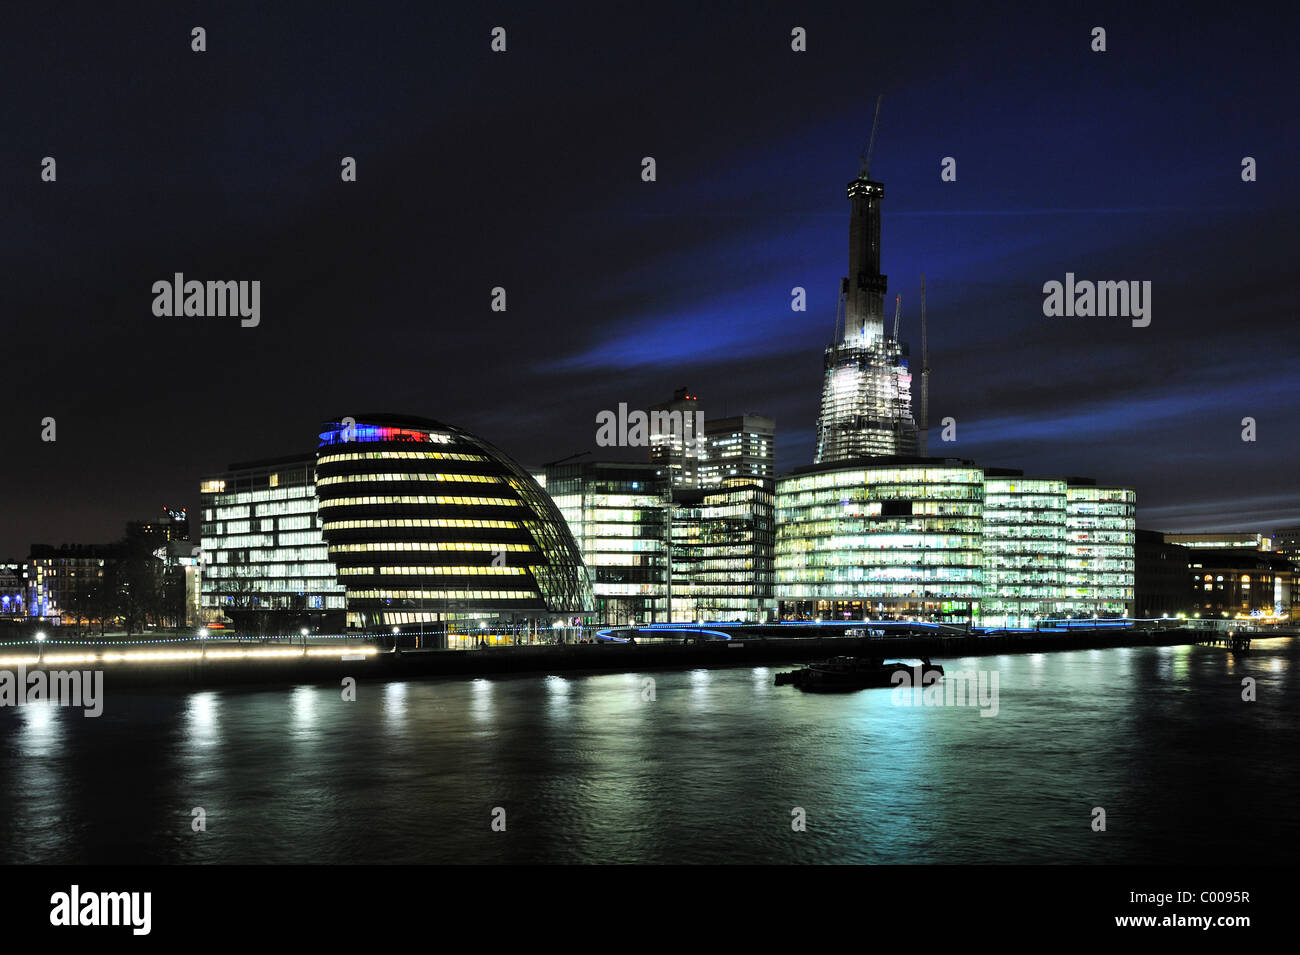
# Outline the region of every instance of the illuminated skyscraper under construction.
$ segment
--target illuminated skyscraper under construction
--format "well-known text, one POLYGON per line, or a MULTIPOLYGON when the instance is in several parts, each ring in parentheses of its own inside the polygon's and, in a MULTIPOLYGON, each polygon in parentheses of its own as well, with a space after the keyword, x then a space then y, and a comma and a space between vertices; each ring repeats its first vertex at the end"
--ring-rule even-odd
POLYGON ((823 396, 817 426, 816 464, 880 455, 915 455, 918 451, 918 430, 911 407, 911 374, 907 364, 907 347, 898 341, 897 315, 892 335, 885 335, 884 300, 887 284, 886 276, 880 273, 881 214, 884 186, 869 179, 869 149, 858 177, 847 185, 847 195, 852 204, 850 229, 849 276, 842 280, 836 319, 835 340, 825 350, 823 396))

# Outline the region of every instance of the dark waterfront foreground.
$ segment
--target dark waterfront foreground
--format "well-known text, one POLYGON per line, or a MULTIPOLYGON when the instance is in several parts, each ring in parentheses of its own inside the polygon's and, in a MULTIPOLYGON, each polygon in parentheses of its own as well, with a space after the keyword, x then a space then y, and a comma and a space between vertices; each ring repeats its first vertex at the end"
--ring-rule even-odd
POLYGON ((102 718, 48 705, 0 709, 0 860, 8 863, 265 862, 420 862, 1291 863, 1300 840, 1296 666, 1296 640, 1260 640, 1245 658, 1206 647, 1147 647, 942 659, 946 672, 997 672, 998 712, 989 718, 972 706, 901 706, 890 689, 817 697, 773 685, 774 668, 361 683, 354 703, 332 688, 108 694, 102 718), (1257 679, 1257 703, 1241 701, 1243 676, 1257 679), (493 807, 506 808, 507 832, 491 831, 493 807), (790 831, 794 806, 807 812, 807 832, 790 831), (206 811, 207 832, 190 831, 195 806, 206 811), (1089 828, 1097 805, 1107 812, 1107 832, 1089 828))

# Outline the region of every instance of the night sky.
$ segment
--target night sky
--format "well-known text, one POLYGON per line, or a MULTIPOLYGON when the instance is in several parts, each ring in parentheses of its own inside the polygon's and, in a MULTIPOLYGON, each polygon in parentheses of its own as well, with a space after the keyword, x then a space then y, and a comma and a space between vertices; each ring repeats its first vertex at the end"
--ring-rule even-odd
POLYGON ((1142 528, 1264 530, 1300 522, 1296 262, 1295 14, 1167 4, 1141 12, 1095 4, 953 11, 910 4, 597 4, 456 11, 434 4, 171 3, 8 8, 0 40, 3 87, 3 393, 8 411, 0 472, 0 559, 22 559, 31 543, 106 542, 167 503, 199 509, 199 480, 233 462, 314 450, 317 423, 329 415, 391 410, 467 427, 531 466, 595 447, 595 414, 624 402, 641 409, 688 385, 709 417, 752 410, 777 419, 779 470, 811 463, 824 347, 832 335, 839 278, 847 272, 848 181, 856 175, 878 92, 885 95, 871 174, 884 183, 883 265, 919 370, 919 275, 928 275, 932 421, 954 416, 959 440, 930 450, 1047 475, 1081 474, 1137 488, 1142 528), (238 319, 154 317, 152 284, 177 272, 198 280, 261 280, 261 326, 241 329, 238 319), (1126 318, 1045 318, 1042 285, 1070 271, 1081 279, 1152 281, 1152 325, 1134 329, 1126 318), (357 158, 358 182, 340 182, 341 157, 357 158), (509 52, 490 52, 491 28, 505 26, 509 52), (792 27, 808 29, 808 53, 790 51, 792 27), (1241 157, 1256 157, 1259 181, 1241 182, 1241 157), (42 157, 56 157, 58 182, 39 181, 42 157), (808 289, 808 311, 790 311, 791 287, 808 289), (191 52, 191 27, 207 28, 207 53, 191 52), (957 158, 957 182, 939 181, 943 156, 957 158), (508 312, 490 311, 492 287, 506 287, 508 312), (1108 52, 1091 52, 1092 27, 1106 27, 1108 52), (641 157, 656 158, 658 182, 641 181, 641 157), (57 419, 57 442, 41 442, 41 418, 57 419), (1258 442, 1240 440, 1244 416, 1257 419, 1258 442))

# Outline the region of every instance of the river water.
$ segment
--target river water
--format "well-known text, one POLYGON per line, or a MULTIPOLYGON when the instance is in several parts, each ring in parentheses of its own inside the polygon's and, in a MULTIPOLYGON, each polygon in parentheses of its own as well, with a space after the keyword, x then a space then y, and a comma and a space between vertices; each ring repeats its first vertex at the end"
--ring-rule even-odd
POLYGON ((1236 659, 1222 649, 1191 647, 1118 649, 941 660, 948 672, 998 674, 997 708, 905 705, 890 688, 819 696, 773 685, 775 669, 745 668, 579 676, 525 676, 358 684, 354 703, 333 687, 108 695, 101 718, 46 704, 0 709, 0 861, 7 863, 497 863, 522 862, 728 863, 1292 863, 1300 832, 1300 743, 1297 641, 1277 638, 1236 659), (1244 677, 1254 678, 1256 701, 1242 701, 1244 677), (1105 831, 1094 831, 1095 808, 1105 811, 1105 831), (202 809, 206 831, 194 831, 194 809, 202 809))

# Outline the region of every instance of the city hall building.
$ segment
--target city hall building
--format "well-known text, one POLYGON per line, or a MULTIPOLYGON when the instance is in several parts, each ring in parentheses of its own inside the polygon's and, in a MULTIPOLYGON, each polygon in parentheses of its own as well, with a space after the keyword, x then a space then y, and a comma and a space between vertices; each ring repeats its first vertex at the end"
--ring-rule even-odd
POLYGON ((367 415, 334 419, 322 428, 316 455, 243 465, 203 483, 203 607, 238 621, 259 612, 258 628, 284 632, 310 617, 313 624, 380 630, 404 626, 472 621, 494 626, 561 619, 569 623, 593 611, 592 587, 575 542, 561 514, 535 480, 503 452, 469 432, 428 419, 388 415, 367 415))

